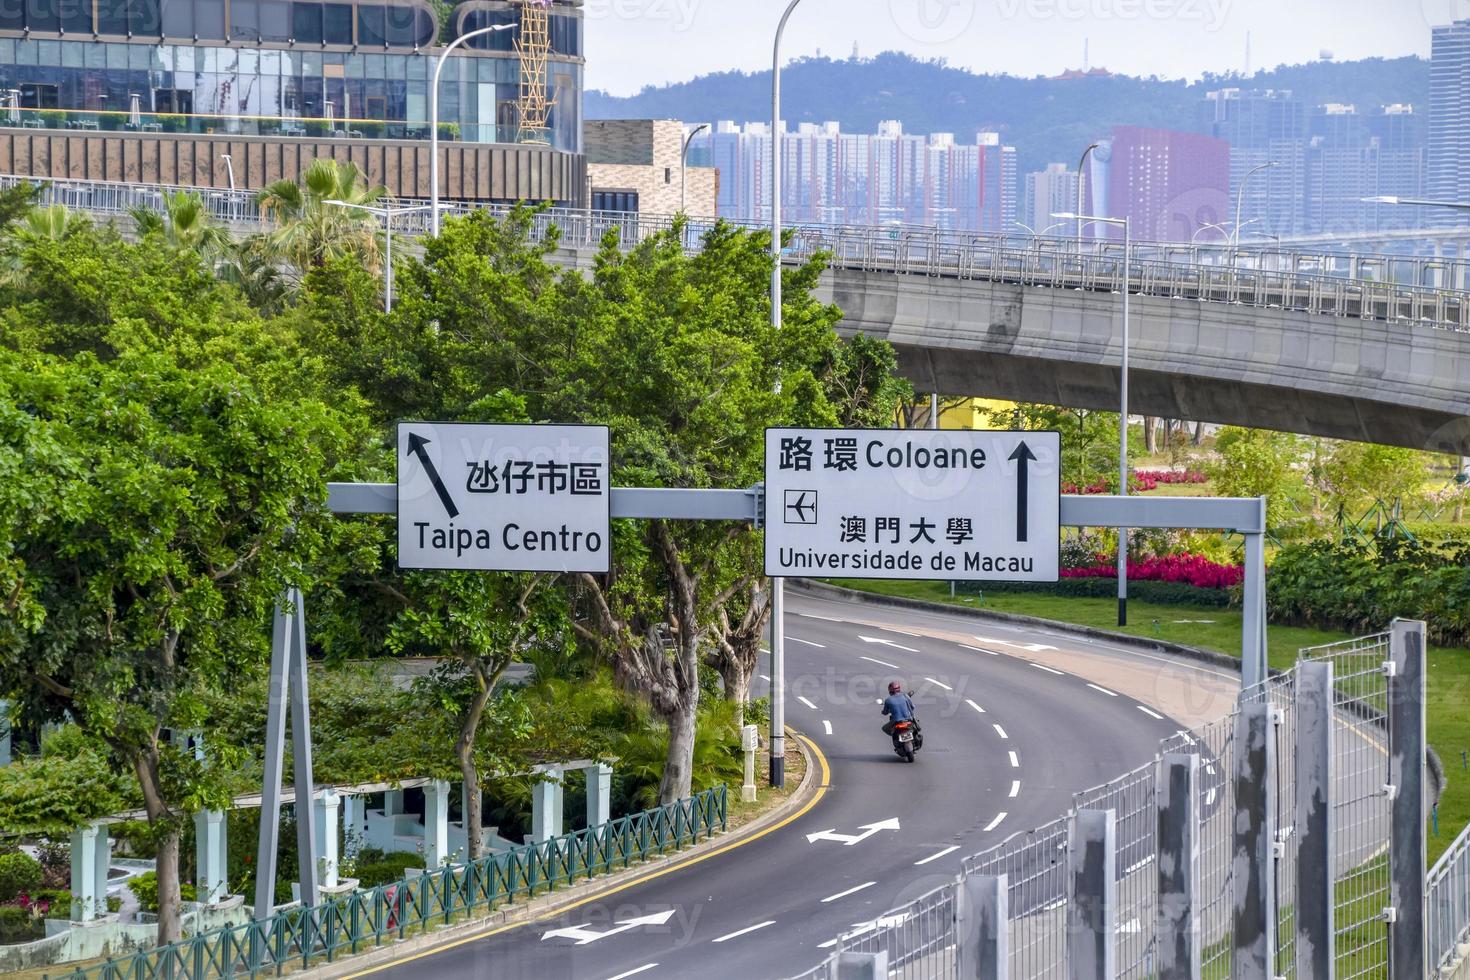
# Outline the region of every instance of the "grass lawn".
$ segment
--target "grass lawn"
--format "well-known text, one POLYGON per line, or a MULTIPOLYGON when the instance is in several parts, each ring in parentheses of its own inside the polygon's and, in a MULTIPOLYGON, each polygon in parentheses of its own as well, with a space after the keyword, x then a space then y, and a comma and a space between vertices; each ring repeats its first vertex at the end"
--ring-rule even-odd
MULTIPOLYGON (((833 580, 833 584, 891 595, 942 602, 1105 629, 1239 655, 1242 617, 1239 610, 1157 605, 1134 600, 1129 602, 1130 627, 1116 627, 1117 603, 1113 598, 1062 597, 1031 594, 999 594, 951 599, 946 583, 932 582, 833 580)), ((1448 782, 1439 811, 1439 834, 1428 838, 1431 864, 1470 820, 1470 772, 1463 767, 1462 755, 1470 749, 1470 650, 1430 647, 1428 653, 1428 738, 1446 766, 1448 782)), ((1306 628, 1272 625, 1268 627, 1268 655, 1272 667, 1288 668, 1296 662, 1298 649, 1349 639, 1349 634, 1306 628)))

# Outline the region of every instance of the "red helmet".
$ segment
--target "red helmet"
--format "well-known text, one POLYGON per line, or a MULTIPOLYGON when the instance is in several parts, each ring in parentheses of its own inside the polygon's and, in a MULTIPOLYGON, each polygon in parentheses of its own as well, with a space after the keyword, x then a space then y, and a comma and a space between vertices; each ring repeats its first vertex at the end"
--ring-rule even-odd
POLYGON ((889 683, 888 689, 890 694, 896 694, 901 692, 902 688, 902 684, 896 680, 889 683))

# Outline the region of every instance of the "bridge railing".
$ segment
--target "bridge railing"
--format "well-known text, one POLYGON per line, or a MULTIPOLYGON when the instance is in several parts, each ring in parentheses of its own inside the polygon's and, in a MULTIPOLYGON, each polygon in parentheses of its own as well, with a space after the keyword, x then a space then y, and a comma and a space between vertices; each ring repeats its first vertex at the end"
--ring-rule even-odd
MULTIPOLYGON (((1188 936, 1195 975, 1228 976, 1243 964, 1236 957, 1267 952, 1265 975, 1305 980, 1314 976, 1312 949, 1329 949, 1338 980, 1388 976, 1394 912, 1388 844, 1394 829, 1388 744, 1393 712, 1423 710, 1396 683, 1409 653, 1384 634, 1302 651, 1299 666, 1243 693, 1230 716, 1163 739, 1154 759, 1114 780, 1074 795, 1070 814, 965 859, 959 879, 824 944, 831 956, 798 980, 835 980, 843 953, 911 980, 968 977, 1043 980, 1080 974, 1078 957, 1106 947, 1113 977, 1142 979, 1159 975, 1168 955, 1188 936), (1324 850, 1306 851, 1307 815, 1297 811, 1299 781, 1308 797, 1327 801, 1332 813, 1324 850), (1176 775, 1181 757, 1193 757, 1193 827, 1159 789, 1176 775), (1192 898, 1170 895, 1163 909, 1163 879, 1193 853, 1192 898), (1245 898, 1242 853, 1270 856, 1257 867, 1261 915, 1253 918, 1245 898), (1097 841, 1111 841, 1104 872, 1084 887, 1081 856, 1097 841), (1330 936, 1320 918, 1298 921, 1297 910, 1324 902, 1333 910, 1330 936), (1330 726, 1331 768, 1313 766, 1313 746, 1323 746, 1320 722, 1330 726), (1237 799, 1237 783, 1270 786, 1275 798, 1237 799), (1078 817, 1104 815, 1106 835, 1086 837, 1078 817), (1319 668, 1304 681, 1305 663, 1332 664, 1330 696, 1319 668), (1254 924, 1256 945, 1235 933, 1243 917, 1254 924), (1271 751, 1237 743, 1243 732, 1253 741, 1262 731, 1271 751), (1191 916, 1171 927, 1168 912, 1183 902, 1191 916), (1162 826, 1169 826, 1174 845, 1160 841, 1162 826)), ((1458 943, 1470 941, 1470 834, 1469 829, 1428 876, 1425 891, 1431 971, 1452 961, 1458 943)))
POLYGON ((431 870, 419 876, 323 902, 315 906, 287 908, 261 920, 200 933, 170 945, 140 951, 93 966, 48 974, 61 980, 206 980, 281 974, 311 967, 434 929, 601 874, 628 867, 704 840, 727 828, 728 796, 723 784, 686 799, 543 842, 523 845, 469 862, 431 870))
MULTIPOLYGON (((1470 331, 1470 265, 1439 260, 1144 242, 1134 244, 1130 285, 1134 294, 1175 300, 1227 304, 1381 322, 1425 324, 1458 331, 1470 331)), ((793 227, 785 254, 794 261, 827 251, 836 267, 853 270, 1011 283, 1038 287, 1121 293, 1126 263, 1122 244, 1105 240, 1058 238, 1032 238, 903 226, 874 227, 808 224, 793 227)), ((46 182, 45 201, 101 215, 122 216, 134 208, 163 209, 165 193, 183 190, 200 194, 212 215, 237 226, 267 222, 252 192, 137 184, 58 180, 46 182)), ((595 248, 609 231, 627 248, 674 227, 675 215, 549 208, 533 218, 532 233, 539 238, 555 226, 565 246, 595 248)), ((396 234, 423 234, 428 228, 428 214, 417 212, 391 218, 396 234)), ((684 244, 695 252, 716 218, 686 218, 684 244)), ((509 209, 503 202, 444 202, 444 214, 461 214, 482 209, 502 215, 509 209)), ((0 174, 0 187, 37 180, 0 174)), ((759 223, 734 220, 725 223, 760 231, 759 223)))
POLYGON ((1435 977, 1449 977, 1452 966, 1462 957, 1462 948, 1470 943, 1470 826, 1467 826, 1428 874, 1426 903, 1429 920, 1429 963, 1435 977))

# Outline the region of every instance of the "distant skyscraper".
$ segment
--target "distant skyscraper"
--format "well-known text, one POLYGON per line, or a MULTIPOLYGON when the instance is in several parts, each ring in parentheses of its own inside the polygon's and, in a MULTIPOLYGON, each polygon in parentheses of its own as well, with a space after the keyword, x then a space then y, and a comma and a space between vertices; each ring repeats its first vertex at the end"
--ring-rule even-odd
POLYGON ((1363 203, 1363 198, 1381 196, 1417 197, 1423 194, 1424 152, 1422 116, 1416 115, 1410 105, 1391 105, 1364 115, 1351 105, 1327 104, 1314 109, 1309 120, 1310 137, 1305 160, 1306 230, 1314 235, 1379 230, 1419 223, 1424 215, 1403 208, 1363 203))
MULTIPOLYGON (((1069 169, 1066 163, 1052 163, 1047 166, 1046 170, 1029 173, 1024 179, 1022 189, 1021 221, 1038 233, 1057 223, 1051 216, 1058 213, 1073 212, 1077 207, 1078 173, 1069 169)), ((1053 234, 1070 234, 1069 226, 1060 229, 1053 229, 1053 234)))
POLYGON ((1225 89, 1206 94, 1203 133, 1227 141, 1230 147, 1230 215, 1226 220, 1233 222, 1236 196, 1248 172, 1271 161, 1278 166, 1258 174, 1249 183, 1243 205, 1242 223, 1251 222, 1248 232, 1285 236, 1300 233, 1305 226, 1304 171, 1308 133, 1304 104, 1289 91, 1225 89))
POLYGON ((1107 216, 1129 218, 1133 237, 1138 240, 1189 242, 1202 228, 1225 221, 1229 208, 1230 147, 1225 141, 1194 133, 1126 126, 1119 126, 1113 132, 1107 182, 1107 216))
MULTIPOLYGON (((1426 195, 1432 199, 1462 202, 1470 198, 1470 19, 1433 29, 1427 176, 1426 195)), ((1437 211, 1424 216, 1441 225, 1455 225, 1465 222, 1465 212, 1437 211)))

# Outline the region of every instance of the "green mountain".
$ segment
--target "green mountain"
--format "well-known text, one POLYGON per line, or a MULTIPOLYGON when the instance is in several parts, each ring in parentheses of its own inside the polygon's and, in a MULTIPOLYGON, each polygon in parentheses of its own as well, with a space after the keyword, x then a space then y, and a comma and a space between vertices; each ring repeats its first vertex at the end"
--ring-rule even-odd
MULTIPOLYGON (((964 141, 977 131, 997 131, 1018 149, 1022 172, 1038 169, 1051 160, 1072 163, 1089 141, 1122 124, 1198 131, 1206 92, 1225 87, 1293 90, 1310 105, 1328 102, 1357 104, 1362 110, 1388 103, 1410 103, 1427 112, 1430 63, 1420 58, 1375 59, 1353 62, 1317 62, 1262 71, 1251 77, 1208 75, 1196 82, 1102 74, 1057 78, 980 74, 952 67, 942 60, 922 61, 901 53, 888 53, 860 60, 799 59, 783 71, 783 109, 789 123, 836 121, 848 132, 874 132, 880 120, 900 119, 908 133, 952 132, 964 141)), ((749 121, 769 118, 770 73, 722 72, 675 84, 648 88, 631 97, 616 97, 597 91, 587 92, 585 105, 588 118, 666 118, 749 121)))

